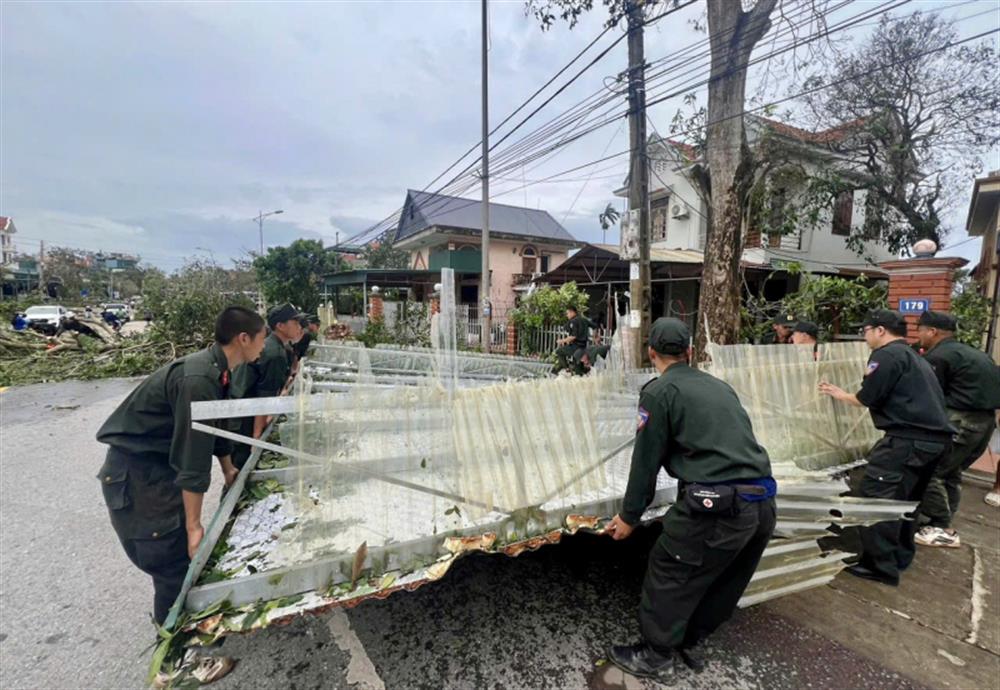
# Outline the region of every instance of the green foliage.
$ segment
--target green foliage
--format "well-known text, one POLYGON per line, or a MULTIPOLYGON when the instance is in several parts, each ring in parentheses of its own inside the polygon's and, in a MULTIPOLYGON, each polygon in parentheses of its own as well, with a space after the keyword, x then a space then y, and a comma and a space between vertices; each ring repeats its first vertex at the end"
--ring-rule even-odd
POLYGON ((577 288, 575 282, 569 282, 557 289, 547 286, 538 289, 522 299, 520 303, 508 316, 520 330, 547 327, 565 321, 565 312, 568 306, 574 306, 583 315, 586 311, 590 295, 577 288))
POLYGON ((356 336, 357 340, 363 343, 366 347, 371 348, 378 344, 391 342, 392 336, 389 328, 386 326, 384 318, 373 319, 369 318, 362 332, 356 336))
POLYGON ((740 339, 745 342, 757 342, 770 328, 770 321, 777 312, 789 312, 799 319, 816 323, 821 330, 821 339, 829 340, 834 332, 841 333, 849 332, 856 324, 861 322, 870 309, 887 308, 887 286, 883 281, 873 282, 863 275, 856 279, 847 279, 834 276, 819 276, 811 274, 802 274, 800 289, 777 302, 770 302, 757 297, 750 297, 742 309, 741 330, 740 339))
POLYGON ((613 204, 609 203, 604 210, 598 217, 599 222, 603 230, 607 230, 614 225, 620 220, 621 214, 614 206, 613 204))
MULTIPOLYGON (((233 284, 233 272, 209 262, 194 260, 169 277, 157 271, 147 274, 144 281, 143 306, 154 314, 154 322, 146 331, 125 337, 110 345, 86 336, 78 336, 80 349, 66 349, 59 351, 40 351, 0 358, 0 385, 6 386, 77 379, 84 380, 145 375, 176 358, 205 347, 213 341, 215 320, 221 310, 230 305, 254 306, 247 297, 229 291, 233 284)), ((18 308, 22 311, 37 299, 0 302, 0 308, 7 310, 18 308)))
POLYGON ((266 300, 271 304, 290 302, 306 312, 315 313, 321 302, 321 295, 324 275, 340 271, 341 259, 339 255, 325 249, 320 241, 301 239, 293 241, 288 247, 270 247, 265 256, 254 258, 253 265, 266 300))
POLYGON ((150 276, 145 282, 142 305, 152 313, 154 320, 150 330, 150 337, 155 340, 183 344, 183 350, 205 347, 213 341, 215 319, 222 310, 229 306, 254 307, 252 300, 242 294, 234 294, 230 291, 233 283, 231 272, 210 261, 192 260, 170 277, 160 275, 150 276))
POLYGON ((365 261, 368 268, 376 269, 389 268, 407 268, 409 263, 409 251, 395 249, 392 243, 384 238, 364 247, 361 256, 365 261))
POLYGON ((974 281, 964 280, 957 283, 951 304, 951 312, 958 322, 958 330, 956 334, 956 339, 981 350, 983 343, 983 334, 987 331, 991 310, 990 300, 978 291, 978 286, 974 281))

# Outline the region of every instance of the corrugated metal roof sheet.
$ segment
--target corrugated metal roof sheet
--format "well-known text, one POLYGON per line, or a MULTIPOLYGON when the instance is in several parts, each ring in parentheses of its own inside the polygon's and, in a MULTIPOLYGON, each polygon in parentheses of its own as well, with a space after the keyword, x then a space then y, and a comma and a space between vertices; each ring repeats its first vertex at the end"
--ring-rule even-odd
MULTIPOLYGON (((691 264, 701 264, 705 260, 702 252, 696 250, 684 249, 671 249, 651 248, 650 253, 650 259, 654 262, 686 263, 691 264)), ((594 246, 619 256, 620 249, 617 245, 603 244, 594 244, 594 246)))
MULTIPOLYGON (((398 241, 414 235, 430 227, 437 226, 458 228, 482 232, 482 212, 481 201, 419 191, 409 190, 395 238, 398 241)), ((546 211, 495 203, 491 202, 489 206, 491 232, 519 235, 535 239, 546 239, 564 242, 576 242, 575 238, 546 211)))

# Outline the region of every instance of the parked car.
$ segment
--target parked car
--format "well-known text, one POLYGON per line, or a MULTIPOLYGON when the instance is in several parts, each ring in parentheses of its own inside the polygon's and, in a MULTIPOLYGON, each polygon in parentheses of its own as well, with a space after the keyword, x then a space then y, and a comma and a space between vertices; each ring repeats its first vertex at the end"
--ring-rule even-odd
POLYGON ((131 319, 131 309, 126 303, 107 303, 102 306, 102 313, 110 312, 114 314, 118 321, 123 324, 131 319))
POLYGON ((61 327, 67 319, 73 318, 75 314, 64 307, 57 305, 46 305, 42 306, 33 306, 28 308, 25 312, 25 317, 29 327, 46 332, 55 332, 61 327))

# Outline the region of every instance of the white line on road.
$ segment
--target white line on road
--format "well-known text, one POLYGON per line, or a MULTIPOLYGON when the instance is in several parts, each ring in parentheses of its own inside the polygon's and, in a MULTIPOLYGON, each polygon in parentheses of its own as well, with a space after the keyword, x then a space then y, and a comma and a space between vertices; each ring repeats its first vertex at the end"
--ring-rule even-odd
POLYGON ((983 612, 983 604, 988 590, 985 586, 983 580, 983 567, 982 560, 977 549, 973 546, 973 571, 971 599, 971 630, 966 642, 970 644, 976 644, 978 639, 978 634, 983 612))
POLYGON ((378 675, 360 640, 351 627, 349 619, 343 609, 336 609, 329 616, 328 627, 337 646, 348 655, 347 682, 361 690, 385 690, 385 685, 378 675))

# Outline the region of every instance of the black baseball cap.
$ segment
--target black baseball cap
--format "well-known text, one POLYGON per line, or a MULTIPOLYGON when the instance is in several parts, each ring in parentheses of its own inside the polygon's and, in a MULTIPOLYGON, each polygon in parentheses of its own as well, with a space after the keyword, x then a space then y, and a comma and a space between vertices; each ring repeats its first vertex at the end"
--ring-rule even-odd
POLYGON ((293 305, 289 303, 285 303, 274 307, 268 312, 267 319, 268 326, 273 330, 277 324, 300 319, 306 315, 301 312, 293 305))
POLYGON ((901 333, 905 334, 907 329, 907 324, 902 314, 896 311, 885 309, 876 309, 870 311, 862 323, 862 327, 883 327, 895 333, 901 333))
POLYGON ((649 345, 654 351, 665 354, 668 349, 681 348, 685 351, 690 345, 691 338, 690 331, 685 323, 678 319, 670 317, 660 317, 650 327, 649 345))
POLYGON ((957 321, 953 315, 944 312, 924 311, 919 318, 918 323, 919 326, 925 326, 947 331, 953 331, 957 330, 957 321))
POLYGON ((800 321, 795 324, 792 332, 798 332, 806 334, 814 338, 818 338, 819 332, 818 326, 815 323, 806 321, 800 321))
POLYGON ((774 324, 791 328, 797 323, 797 319, 792 314, 785 312, 777 314, 774 320, 774 324))

